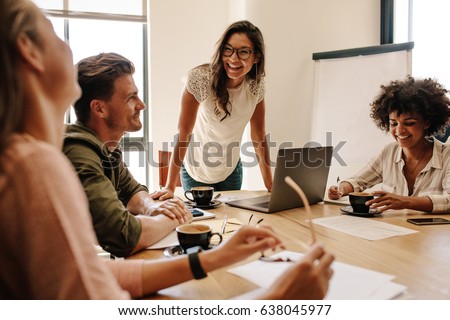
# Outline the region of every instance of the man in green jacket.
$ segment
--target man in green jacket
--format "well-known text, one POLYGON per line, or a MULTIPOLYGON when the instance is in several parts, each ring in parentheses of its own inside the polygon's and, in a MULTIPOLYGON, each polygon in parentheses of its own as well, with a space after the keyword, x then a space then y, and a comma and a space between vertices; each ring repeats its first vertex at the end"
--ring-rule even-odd
POLYGON ((89 201, 89 207, 99 243, 105 250, 119 257, 127 256, 147 247, 164 237, 177 226, 192 221, 192 215, 181 200, 175 198, 162 202, 155 202, 148 193, 148 189, 136 181, 122 160, 122 153, 118 146, 125 132, 133 132, 141 129, 140 112, 146 107, 138 96, 138 91, 133 79, 134 65, 127 59, 115 53, 103 53, 81 60, 78 64, 78 81, 82 91, 82 96, 74 105, 77 121, 74 125, 68 125, 64 141, 64 152, 75 167, 89 201))

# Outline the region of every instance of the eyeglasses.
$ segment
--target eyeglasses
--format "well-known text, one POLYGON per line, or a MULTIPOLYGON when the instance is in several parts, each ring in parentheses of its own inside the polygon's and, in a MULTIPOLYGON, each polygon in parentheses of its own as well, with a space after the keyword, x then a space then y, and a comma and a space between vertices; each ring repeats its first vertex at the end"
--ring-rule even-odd
POLYGON ((301 188, 294 182, 290 176, 285 176, 285 181, 299 196, 301 198, 307 213, 309 217, 309 227, 311 234, 312 239, 312 243, 316 243, 316 237, 315 230, 313 226, 313 221, 312 223, 313 218, 308 199, 307 200, 306 196, 301 188))
MULTIPOLYGON (((302 200, 309 217, 309 228, 311 233, 312 239, 312 243, 316 243, 316 238, 315 231, 313 225, 312 219, 312 215, 309 203, 302 189, 288 176, 286 176, 285 181, 299 196, 302 200)), ((268 262, 288 262, 295 261, 287 257, 275 257, 277 258, 270 257, 266 257, 263 252, 258 260, 268 262)), ((301 242, 299 243, 306 248, 309 247, 301 242)))
POLYGON ((251 53, 256 52, 253 50, 251 50, 247 48, 244 48, 236 49, 229 46, 225 46, 222 50, 222 55, 226 57, 230 57, 232 56, 234 52, 236 52, 239 59, 243 60, 247 60, 250 57, 251 53))

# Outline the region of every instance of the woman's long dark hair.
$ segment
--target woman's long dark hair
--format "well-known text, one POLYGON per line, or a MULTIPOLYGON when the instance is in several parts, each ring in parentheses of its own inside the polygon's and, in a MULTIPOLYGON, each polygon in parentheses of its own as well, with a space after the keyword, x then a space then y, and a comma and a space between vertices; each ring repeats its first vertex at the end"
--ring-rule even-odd
POLYGON ((234 23, 230 25, 216 44, 216 50, 211 63, 212 75, 212 80, 211 87, 216 99, 216 111, 225 113, 225 115, 221 120, 221 121, 231 114, 231 104, 229 100, 229 96, 226 84, 228 78, 222 60, 222 49, 227 44, 229 39, 233 34, 238 33, 246 34, 251 42, 253 43, 255 54, 257 58, 257 63, 255 63, 250 71, 246 76, 249 79, 254 79, 258 84, 265 75, 265 52, 263 36, 260 30, 249 21, 243 20, 234 23))

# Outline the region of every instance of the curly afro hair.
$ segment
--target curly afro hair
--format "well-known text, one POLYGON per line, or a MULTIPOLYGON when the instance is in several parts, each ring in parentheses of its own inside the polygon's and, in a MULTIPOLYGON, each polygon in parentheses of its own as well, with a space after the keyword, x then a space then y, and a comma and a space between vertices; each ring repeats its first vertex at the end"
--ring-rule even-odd
POLYGON ((416 79, 410 75, 403 81, 398 80, 392 81, 387 85, 380 85, 381 90, 375 100, 370 104, 371 108, 371 117, 380 129, 387 132, 389 131, 389 114, 396 111, 398 115, 403 114, 415 114, 421 117, 430 124, 429 128, 425 132, 426 136, 431 136, 444 131, 446 127, 450 122, 450 100, 447 95, 448 91, 440 84, 435 80, 430 78, 422 79, 416 79))

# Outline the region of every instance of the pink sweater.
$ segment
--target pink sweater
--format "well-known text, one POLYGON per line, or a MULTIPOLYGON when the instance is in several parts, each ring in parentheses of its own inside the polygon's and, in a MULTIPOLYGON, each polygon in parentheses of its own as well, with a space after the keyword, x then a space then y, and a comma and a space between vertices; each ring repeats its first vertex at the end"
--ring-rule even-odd
POLYGON ((0 156, 0 299, 125 299, 142 295, 142 261, 137 260, 105 262, 97 256, 93 244, 97 243, 91 221, 86 197, 74 170, 60 150, 44 142, 32 141, 31 137, 15 135, 0 156))

